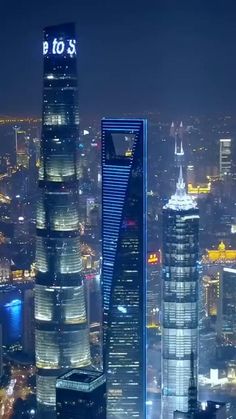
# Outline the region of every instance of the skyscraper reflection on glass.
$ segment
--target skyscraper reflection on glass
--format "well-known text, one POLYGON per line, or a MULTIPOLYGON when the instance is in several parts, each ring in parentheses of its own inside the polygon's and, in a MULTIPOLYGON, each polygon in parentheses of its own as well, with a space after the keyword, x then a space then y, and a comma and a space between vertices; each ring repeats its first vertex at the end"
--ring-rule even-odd
POLYGON ((146 129, 146 120, 138 119, 103 119, 102 124, 102 218, 103 260, 102 267, 104 318, 104 363, 107 381, 107 419, 139 418, 145 419, 146 415, 145 403, 146 399, 146 230, 146 148, 147 144, 146 129))
POLYGON ((56 377, 69 369, 88 365, 90 361, 89 340, 87 324, 83 280, 81 274, 82 265, 80 251, 79 220, 78 189, 78 148, 79 130, 78 99, 75 28, 73 23, 45 28, 44 34, 43 52, 44 56, 43 107, 41 150, 41 157, 39 173, 39 196, 37 208, 37 230, 36 263, 37 271, 35 293, 36 351, 37 381, 37 399, 40 407, 55 409, 55 391, 56 377))
POLYGON ((199 214, 196 204, 186 192, 182 174, 182 166, 180 166, 180 172, 175 194, 171 198, 163 210, 163 284, 162 309, 162 419, 172 419, 174 411, 188 412, 188 390, 191 374, 191 358, 192 364, 193 376, 197 384, 198 358, 198 252, 199 214))

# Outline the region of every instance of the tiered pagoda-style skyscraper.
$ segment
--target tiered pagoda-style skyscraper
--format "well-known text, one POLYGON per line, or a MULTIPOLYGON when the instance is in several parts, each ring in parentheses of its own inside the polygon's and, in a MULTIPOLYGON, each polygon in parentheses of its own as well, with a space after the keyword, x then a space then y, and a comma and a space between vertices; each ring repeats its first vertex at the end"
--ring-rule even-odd
POLYGON ((74 24, 66 24, 46 28, 44 32, 43 52, 44 56, 43 111, 41 149, 41 160, 39 174, 39 195, 37 211, 37 230, 36 263, 37 271, 35 293, 36 351, 37 381, 37 398, 40 408, 55 408, 55 393, 56 377, 70 369, 90 364, 89 337, 87 323, 83 279, 81 275, 82 266, 80 252, 78 188, 78 151, 79 129, 76 45, 74 24))
POLYGON ((162 315, 162 419, 172 419, 174 411, 188 412, 188 394, 190 378, 197 383, 198 361, 198 279, 199 215, 196 203, 192 199, 186 192, 182 174, 182 166, 180 166, 180 172, 175 194, 171 198, 163 210, 163 292, 162 315))

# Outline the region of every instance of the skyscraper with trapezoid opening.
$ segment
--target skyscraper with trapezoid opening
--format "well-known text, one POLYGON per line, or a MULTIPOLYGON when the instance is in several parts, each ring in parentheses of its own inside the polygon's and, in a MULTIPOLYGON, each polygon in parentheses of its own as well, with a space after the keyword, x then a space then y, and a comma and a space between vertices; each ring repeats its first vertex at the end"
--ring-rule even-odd
POLYGON ((146 180, 147 148, 146 120, 140 119, 103 119, 102 124, 102 238, 103 244, 102 251, 103 255, 102 268, 104 320, 104 364, 107 381, 107 419, 139 418, 146 419, 146 273, 146 236, 147 232, 146 221, 146 180))

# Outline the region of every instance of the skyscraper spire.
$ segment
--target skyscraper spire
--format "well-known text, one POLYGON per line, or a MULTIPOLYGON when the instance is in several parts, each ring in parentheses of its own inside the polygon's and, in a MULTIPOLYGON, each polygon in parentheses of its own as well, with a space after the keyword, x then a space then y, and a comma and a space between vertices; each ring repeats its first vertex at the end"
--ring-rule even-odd
POLYGON ((184 152, 182 140, 181 139, 180 150, 180 154, 183 155, 184 155, 184 152))
POLYGON ((180 165, 179 171, 179 175, 178 180, 176 186, 176 194, 178 194, 182 195, 183 193, 186 194, 185 187, 185 185, 183 177, 183 172, 182 165, 180 165))
POLYGON ((168 208, 176 210, 186 210, 197 207, 197 205, 196 201, 194 201, 192 197, 188 195, 186 191, 185 184, 183 176, 183 169, 182 164, 180 164, 179 169, 179 175, 178 180, 176 184, 176 191, 174 195, 172 195, 169 201, 165 206, 164 208, 168 208))
POLYGON ((173 121, 172 121, 170 129, 170 135, 171 137, 175 137, 175 126, 173 121))
POLYGON ((170 133, 172 137, 173 136, 175 140, 175 156, 184 156, 183 141, 183 126, 182 122, 177 130, 174 129, 174 123, 172 122, 170 133), (179 141, 180 139, 180 143, 179 145, 179 141))
POLYGON ((182 140, 181 141, 179 150, 178 151, 177 140, 177 134, 175 137, 175 156, 184 156, 184 152, 182 140))
POLYGON ((183 138, 184 128, 183 127, 183 123, 181 120, 179 127, 179 136, 182 140, 183 138))
POLYGON ((179 155, 178 154, 177 147, 177 138, 175 134, 175 156, 179 155))

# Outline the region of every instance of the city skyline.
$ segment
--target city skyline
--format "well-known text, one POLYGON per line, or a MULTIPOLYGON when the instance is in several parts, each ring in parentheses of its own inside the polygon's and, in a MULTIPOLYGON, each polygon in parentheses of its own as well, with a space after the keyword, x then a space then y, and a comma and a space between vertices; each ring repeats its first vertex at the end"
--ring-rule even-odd
POLYGON ((68 419, 100 418, 105 419, 190 419, 210 418, 233 419, 236 415, 236 134, 235 74, 236 3, 230 0, 192 0, 181 0, 176 4, 170 0, 122 0, 115 2, 108 0, 61 0, 41 1, 34 5, 28 0, 21 3, 3 4, 0 29, 2 61, 0 84, 0 419, 68 419))

